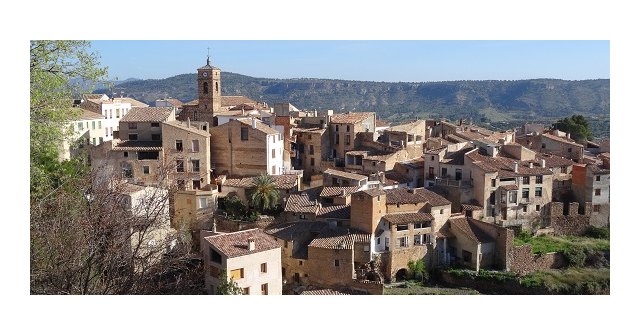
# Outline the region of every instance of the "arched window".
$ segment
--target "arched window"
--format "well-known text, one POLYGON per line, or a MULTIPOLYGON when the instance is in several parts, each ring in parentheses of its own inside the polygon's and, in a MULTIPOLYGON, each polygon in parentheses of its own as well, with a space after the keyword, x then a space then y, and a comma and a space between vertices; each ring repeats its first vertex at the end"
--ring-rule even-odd
POLYGON ((208 94, 209 91, 208 82, 204 82, 203 87, 203 92, 204 94, 208 94))
POLYGON ((215 86, 215 90, 217 94, 219 87, 218 89, 218 84, 216 81, 215 86))

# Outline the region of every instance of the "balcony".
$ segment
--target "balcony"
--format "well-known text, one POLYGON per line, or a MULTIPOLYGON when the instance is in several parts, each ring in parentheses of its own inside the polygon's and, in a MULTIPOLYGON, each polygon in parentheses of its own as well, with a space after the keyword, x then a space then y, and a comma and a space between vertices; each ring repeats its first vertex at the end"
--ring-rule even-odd
POLYGON ((302 176, 304 171, 303 170, 289 169, 284 169, 282 173, 284 175, 295 175, 302 176))
POLYGON ((459 180, 451 179, 447 178, 435 177, 435 181, 436 185, 453 187, 464 188, 469 188, 473 187, 472 181, 468 180, 459 180))

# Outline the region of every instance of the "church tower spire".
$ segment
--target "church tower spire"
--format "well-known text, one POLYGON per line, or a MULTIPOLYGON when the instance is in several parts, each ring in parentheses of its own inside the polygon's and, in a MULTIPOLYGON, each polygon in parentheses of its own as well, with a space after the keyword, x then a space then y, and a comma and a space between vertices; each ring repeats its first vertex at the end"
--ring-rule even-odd
POLYGON ((198 100, 199 110, 204 113, 213 115, 221 109, 221 96, 220 69, 212 66, 210 59, 209 48, 208 48, 206 65, 198 69, 198 100))

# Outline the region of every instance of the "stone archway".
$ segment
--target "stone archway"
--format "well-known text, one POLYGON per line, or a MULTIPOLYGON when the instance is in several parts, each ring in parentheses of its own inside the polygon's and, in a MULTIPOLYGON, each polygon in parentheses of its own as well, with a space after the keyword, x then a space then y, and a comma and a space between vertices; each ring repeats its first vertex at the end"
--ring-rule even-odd
POLYGON ((408 273, 407 269, 402 268, 397 271, 395 275, 395 280, 398 281, 403 281, 407 279, 408 277, 408 273))

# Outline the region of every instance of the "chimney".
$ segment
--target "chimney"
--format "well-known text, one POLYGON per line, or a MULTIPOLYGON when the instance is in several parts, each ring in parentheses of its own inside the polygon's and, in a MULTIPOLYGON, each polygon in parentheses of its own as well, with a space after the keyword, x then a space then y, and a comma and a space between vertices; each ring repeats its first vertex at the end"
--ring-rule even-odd
POLYGON ((256 118, 252 118, 252 128, 254 128, 255 130, 257 122, 256 118))
POLYGON ((567 132, 566 134, 566 138, 570 139, 571 137, 570 138, 570 133, 567 132))
POLYGON ((529 168, 533 168, 533 162, 529 162, 529 168))
POLYGON ((190 119, 191 118, 187 117, 187 128, 190 128, 190 119))
POLYGON ((416 190, 417 189, 413 188, 409 190, 411 194, 416 194, 416 190))
POLYGON ((255 239, 253 238, 249 238, 248 241, 248 250, 251 251, 255 250, 255 239))
POLYGON ((245 116, 245 110, 243 105, 242 108, 242 116, 245 116))
POLYGON ((345 197, 346 196, 346 192, 343 188, 340 193, 341 197, 345 197))
POLYGON ((518 173, 518 162, 514 162, 513 165, 513 172, 518 173))
POLYGON ((546 163, 544 159, 541 159, 541 167, 544 168, 546 167, 546 163))

